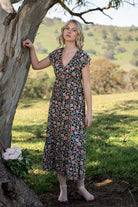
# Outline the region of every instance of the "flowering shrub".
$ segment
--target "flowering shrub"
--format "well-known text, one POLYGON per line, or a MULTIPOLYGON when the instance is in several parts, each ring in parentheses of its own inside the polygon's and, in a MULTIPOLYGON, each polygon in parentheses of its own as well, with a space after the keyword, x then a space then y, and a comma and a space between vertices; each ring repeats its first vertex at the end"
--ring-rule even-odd
POLYGON ((7 151, 2 154, 3 162, 7 168, 8 167, 11 171, 12 173, 20 177, 24 177, 24 176, 29 173, 27 172, 31 169, 32 163, 32 161, 29 153, 27 149, 25 149, 21 151, 19 147, 15 145, 14 145, 12 150, 12 148, 8 148, 5 150, 7 151))

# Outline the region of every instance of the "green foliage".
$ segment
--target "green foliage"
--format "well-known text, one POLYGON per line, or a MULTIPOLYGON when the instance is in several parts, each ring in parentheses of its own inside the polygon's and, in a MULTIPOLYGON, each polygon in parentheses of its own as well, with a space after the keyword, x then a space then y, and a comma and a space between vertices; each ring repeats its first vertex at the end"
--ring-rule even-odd
POLYGON ((138 66, 138 59, 134 58, 132 58, 131 62, 134 66, 138 66))
POLYGON ((91 37, 92 35, 93 37, 93 33, 92 32, 88 32, 88 34, 87 35, 91 37))
POLYGON ((124 47, 120 47, 117 49, 118 53, 123 53, 127 51, 124 47))
POLYGON ((97 94, 102 94, 106 93, 111 92, 113 87, 114 87, 115 83, 113 81, 112 77, 115 69, 119 67, 117 66, 106 59, 99 59, 101 60, 96 60, 91 66, 91 80, 92 90, 97 94))
POLYGON ((131 35, 128 35, 125 39, 126 42, 133 41, 133 39, 131 35))
POLYGON ((134 87, 133 89, 132 79, 131 81, 130 76, 131 73, 129 73, 123 70, 121 70, 117 71, 117 72, 113 74, 113 79, 116 84, 115 84, 114 88, 116 88, 116 90, 122 89, 126 90, 124 89, 128 89, 126 88, 129 87, 128 90, 133 91, 134 87))
POLYGON ((88 31, 89 30, 89 26, 87 25, 85 25, 84 28, 85 31, 88 31))
POLYGON ((135 90, 136 91, 138 91, 138 80, 137 82, 138 78, 138 71, 134 70, 133 69, 130 73, 129 71, 130 77, 130 78, 132 86, 135 90))
POLYGON ((30 78, 29 77, 27 81, 21 97, 24 98, 49 98, 53 87, 53 80, 49 79, 49 77, 46 72, 45 74, 42 74, 44 75, 39 77, 36 79, 30 78))
POLYGON ((116 92, 128 91, 132 91, 136 89, 137 80, 136 79, 136 73, 138 76, 138 72, 134 71, 129 72, 119 69, 119 66, 114 64, 108 60, 106 59, 100 59, 93 62, 94 63, 90 66, 91 74, 91 81, 92 89, 95 94, 102 94, 116 92))
POLYGON ((138 49, 135 49, 133 53, 133 56, 136 56, 138 59, 138 49))
POLYGON ((107 37, 107 32, 104 28, 102 31, 102 35, 103 39, 106 39, 107 37))
POLYGON ((7 160, 3 159, 3 162, 6 167, 14 174, 22 178, 26 176, 28 173, 28 171, 32 169, 32 161, 29 151, 27 149, 23 149, 22 152, 22 159, 17 159, 7 160))
POLYGON ((120 41, 121 40, 119 36, 118 36, 116 32, 112 31, 111 35, 112 34, 113 41, 120 41))

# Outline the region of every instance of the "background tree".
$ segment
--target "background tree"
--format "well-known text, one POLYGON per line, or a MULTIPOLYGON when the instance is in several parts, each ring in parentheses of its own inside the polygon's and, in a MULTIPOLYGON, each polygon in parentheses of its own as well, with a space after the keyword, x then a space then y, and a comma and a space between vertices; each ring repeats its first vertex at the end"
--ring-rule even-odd
POLYGON ((99 59, 94 61, 90 68, 91 79, 91 83, 93 92, 97 94, 101 94, 110 93, 115 91, 116 82, 113 78, 114 73, 115 73, 119 66, 114 64, 107 59, 103 58, 104 59, 99 59))
POLYGON ((135 49, 132 55, 133 55, 132 58, 131 63, 136 66, 138 66, 138 49, 135 49))

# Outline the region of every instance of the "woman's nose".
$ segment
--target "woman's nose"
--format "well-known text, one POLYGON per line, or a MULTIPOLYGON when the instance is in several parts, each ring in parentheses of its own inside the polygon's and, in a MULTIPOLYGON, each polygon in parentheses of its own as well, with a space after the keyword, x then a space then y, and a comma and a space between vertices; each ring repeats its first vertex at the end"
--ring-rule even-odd
POLYGON ((73 31, 70 29, 67 31, 70 33, 73 31))

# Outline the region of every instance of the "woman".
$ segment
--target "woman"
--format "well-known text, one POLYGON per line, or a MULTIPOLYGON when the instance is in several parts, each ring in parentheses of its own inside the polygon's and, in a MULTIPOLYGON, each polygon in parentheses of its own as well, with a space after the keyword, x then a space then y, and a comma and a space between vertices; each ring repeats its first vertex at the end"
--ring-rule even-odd
POLYGON ((31 61, 33 69, 37 70, 45 68, 51 65, 53 66, 56 77, 52 95, 50 102, 47 129, 46 140, 44 149, 43 164, 43 170, 45 171, 56 170, 60 185, 60 194, 58 199, 60 202, 64 202, 68 201, 67 192, 66 178, 77 181, 77 186, 79 194, 83 196, 86 201, 94 200, 94 196, 87 191, 84 185, 85 173, 86 151, 86 128, 90 126, 92 122, 92 100, 90 82, 90 66, 89 68, 90 57, 82 50, 84 39, 83 37, 81 24, 75 20, 71 20, 62 27, 59 39, 60 46, 63 45, 65 47, 54 50, 49 56, 39 62, 34 47, 30 40, 26 39, 23 43, 23 48, 27 47, 30 48, 31 61), (85 98, 87 105, 87 113, 85 117, 85 98))

